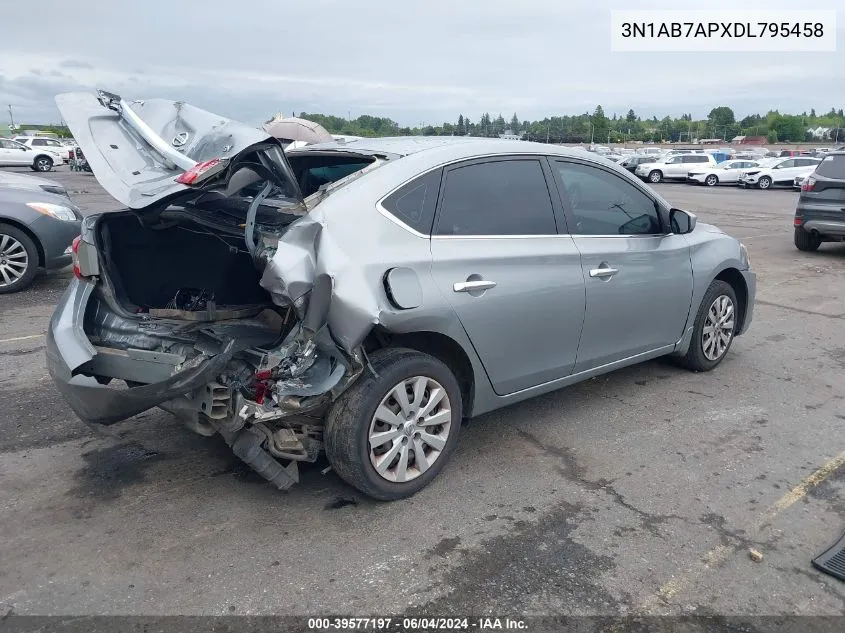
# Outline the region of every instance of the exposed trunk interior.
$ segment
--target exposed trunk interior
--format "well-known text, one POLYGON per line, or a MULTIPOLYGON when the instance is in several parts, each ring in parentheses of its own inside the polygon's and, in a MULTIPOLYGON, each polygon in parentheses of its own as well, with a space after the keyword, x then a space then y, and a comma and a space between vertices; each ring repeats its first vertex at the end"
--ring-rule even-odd
POLYGON ((144 312, 156 310, 204 311, 209 301, 217 308, 246 306, 271 303, 269 294, 259 285, 260 275, 246 249, 243 237, 221 233, 199 224, 187 221, 165 223, 165 228, 150 228, 143 225, 133 212, 106 214, 100 223, 100 237, 107 270, 119 300, 130 312, 144 312))

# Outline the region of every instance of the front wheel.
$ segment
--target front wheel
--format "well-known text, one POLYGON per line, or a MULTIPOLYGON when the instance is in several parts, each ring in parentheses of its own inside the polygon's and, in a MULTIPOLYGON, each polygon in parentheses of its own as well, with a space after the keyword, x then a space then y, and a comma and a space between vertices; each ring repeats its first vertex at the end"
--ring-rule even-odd
POLYGON ((661 182, 663 178, 662 172, 658 170, 652 170, 648 176, 648 180, 652 183, 656 184, 661 182))
POLYGON ((51 171, 53 167, 53 163, 52 159, 47 156, 40 156, 35 159, 32 167, 34 171, 43 172, 47 172, 51 171))
POLYGON ((732 343, 738 323, 738 303, 734 289, 726 281, 714 280, 710 285, 701 303, 695 320, 693 333, 688 351, 681 360, 681 364, 690 370, 700 372, 712 370, 724 359, 732 343))
POLYGON ((388 348, 371 355, 372 372, 368 371, 334 403, 327 418, 324 434, 326 455, 337 474, 348 483, 369 496, 379 500, 395 500, 411 496, 428 484, 441 470, 456 446, 462 418, 462 399, 458 382, 448 367, 432 356, 413 350, 401 348, 388 348))
POLYGON ((0 224, 0 294, 16 292, 24 289, 32 283, 37 273, 38 261, 38 251, 35 244, 28 235, 16 227, 5 224, 0 224))
POLYGON ((772 184, 771 178, 767 176, 764 176, 759 179, 758 183, 758 187, 763 190, 766 190, 770 188, 772 184))
POLYGON ((711 174, 706 177, 705 182, 706 186, 715 186, 718 182, 718 178, 715 174, 711 174))

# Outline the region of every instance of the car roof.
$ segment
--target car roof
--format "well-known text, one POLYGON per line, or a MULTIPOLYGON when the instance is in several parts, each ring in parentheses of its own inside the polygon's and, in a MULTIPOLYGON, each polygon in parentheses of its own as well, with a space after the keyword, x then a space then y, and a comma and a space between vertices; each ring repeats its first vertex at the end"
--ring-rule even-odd
POLYGON ((578 157, 599 157, 599 155, 581 148, 573 148, 557 145, 515 140, 494 139, 477 137, 431 137, 409 136, 407 137, 392 137, 364 138, 346 142, 335 142, 309 145, 289 152, 290 156, 306 154, 317 151, 349 151, 398 157, 411 155, 434 150, 449 154, 454 158, 470 157, 492 154, 532 153, 578 157))

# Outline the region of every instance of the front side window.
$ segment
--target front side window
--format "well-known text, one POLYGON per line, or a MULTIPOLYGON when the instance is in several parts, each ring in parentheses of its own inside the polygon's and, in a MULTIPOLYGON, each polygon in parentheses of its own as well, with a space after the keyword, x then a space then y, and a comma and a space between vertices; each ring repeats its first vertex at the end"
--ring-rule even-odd
POLYGON ((32 144, 34 146, 46 146, 48 142, 44 139, 33 139, 32 144))
POLYGON ((650 235, 662 233, 660 218, 654 201, 635 185, 616 175, 595 167, 579 163, 555 161, 555 168, 559 174, 575 223, 574 233, 585 235, 650 235))
POLYGON ((684 157, 682 156, 675 156, 670 158, 665 161, 666 164, 679 164, 683 162, 684 157))
POLYGON ((790 168, 796 166, 795 163, 796 163, 795 159, 792 159, 783 161, 774 167, 777 169, 790 168))
POLYGON ((401 187, 383 200, 382 205, 389 213, 416 231, 427 235, 431 233, 441 179, 441 170, 437 169, 415 179, 401 187))
POLYGON ((507 160, 478 163, 452 169, 446 173, 437 225, 436 234, 444 236, 506 235, 552 235, 557 232, 552 203, 540 160, 507 160))

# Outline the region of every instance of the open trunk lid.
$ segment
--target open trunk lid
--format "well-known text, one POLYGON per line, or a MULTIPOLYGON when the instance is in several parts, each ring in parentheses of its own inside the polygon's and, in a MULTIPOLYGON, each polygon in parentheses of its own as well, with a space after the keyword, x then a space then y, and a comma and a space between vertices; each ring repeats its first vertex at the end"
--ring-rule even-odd
POLYGON ((263 131, 200 109, 185 103, 161 99, 128 102, 117 95, 100 90, 96 93, 67 93, 56 96, 57 106, 101 185, 117 200, 131 209, 140 210, 164 205, 202 189, 226 182, 230 174, 229 166, 247 154, 253 153, 256 159, 249 158, 264 179, 272 182, 291 203, 304 204, 298 184, 279 142, 263 131))

